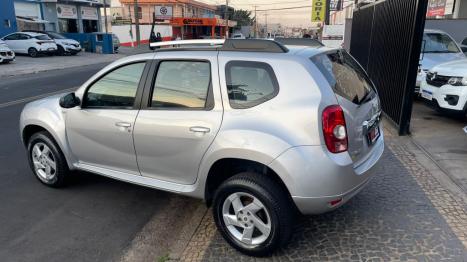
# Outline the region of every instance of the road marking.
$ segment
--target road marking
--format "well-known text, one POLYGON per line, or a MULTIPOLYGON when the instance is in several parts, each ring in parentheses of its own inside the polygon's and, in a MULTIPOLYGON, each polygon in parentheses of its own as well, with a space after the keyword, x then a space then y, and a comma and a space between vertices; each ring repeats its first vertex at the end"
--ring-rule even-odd
POLYGON ((0 104, 0 109, 15 105, 24 103, 47 97, 58 94, 76 90, 79 87, 74 87, 72 88, 64 89, 59 91, 47 93, 31 97, 29 97, 12 101, 0 104))

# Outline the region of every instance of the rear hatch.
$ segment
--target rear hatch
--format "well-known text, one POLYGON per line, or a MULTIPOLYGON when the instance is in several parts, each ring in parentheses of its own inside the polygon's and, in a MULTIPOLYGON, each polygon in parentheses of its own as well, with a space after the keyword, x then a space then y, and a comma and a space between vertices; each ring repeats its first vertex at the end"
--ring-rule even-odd
POLYGON ((312 57, 312 60, 328 81, 334 92, 338 102, 343 110, 346 123, 348 140, 348 151, 356 166, 366 159, 370 154, 374 144, 380 139, 380 133, 379 124, 381 113, 380 101, 376 91, 372 83, 366 73, 353 57, 343 50, 336 50, 312 57))

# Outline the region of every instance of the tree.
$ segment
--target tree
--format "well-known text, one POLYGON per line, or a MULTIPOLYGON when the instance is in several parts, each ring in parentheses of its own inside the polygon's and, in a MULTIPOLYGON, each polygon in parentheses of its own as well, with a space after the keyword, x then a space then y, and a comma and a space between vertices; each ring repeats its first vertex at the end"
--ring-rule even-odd
POLYGON ((235 10, 229 19, 230 20, 237 21, 237 27, 246 26, 251 26, 254 24, 255 18, 250 17, 252 16, 251 11, 240 9, 237 10, 235 10))

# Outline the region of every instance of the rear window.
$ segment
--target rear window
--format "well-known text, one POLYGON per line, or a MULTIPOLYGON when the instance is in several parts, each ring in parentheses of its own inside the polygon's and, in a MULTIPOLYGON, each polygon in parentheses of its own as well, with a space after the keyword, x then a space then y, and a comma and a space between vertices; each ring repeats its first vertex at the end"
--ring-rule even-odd
POLYGON ((51 40, 51 38, 49 36, 45 35, 39 35, 35 37, 36 39, 41 40, 51 40))
POLYGON ((335 93, 351 101, 356 104, 361 104, 365 99, 373 90, 371 82, 364 71, 356 61, 346 52, 341 50, 337 52, 323 54, 312 57, 311 59, 327 80, 333 89, 335 93))

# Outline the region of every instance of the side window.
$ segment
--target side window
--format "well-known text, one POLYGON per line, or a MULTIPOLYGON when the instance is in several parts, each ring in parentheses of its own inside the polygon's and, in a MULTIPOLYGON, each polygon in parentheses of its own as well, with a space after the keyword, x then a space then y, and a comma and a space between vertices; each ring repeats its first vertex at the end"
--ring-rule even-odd
POLYGON ((465 38, 462 42, 463 45, 467 45, 467 38, 465 38))
POLYGON ((30 36, 23 34, 18 34, 18 35, 17 39, 20 40, 25 40, 30 39, 30 36))
POLYGON ((226 64, 226 76, 228 96, 232 108, 239 109, 250 108, 265 102, 275 97, 279 91, 279 85, 277 79, 271 66, 265 63, 260 62, 238 61, 232 61, 226 64))
POLYGON ((92 85, 85 94, 83 101, 83 107, 100 108, 131 108, 134 104, 137 90, 146 62, 140 62, 138 63, 130 64, 116 69, 107 74, 92 85))
POLYGON ((209 62, 195 61, 162 61, 159 65, 152 95, 150 107, 154 108, 167 109, 211 109, 212 103, 212 96, 210 95, 211 77, 211 71, 209 62))
POLYGON ((5 36, 5 40, 17 40, 18 38, 18 34, 14 34, 10 35, 6 37, 5 36))

